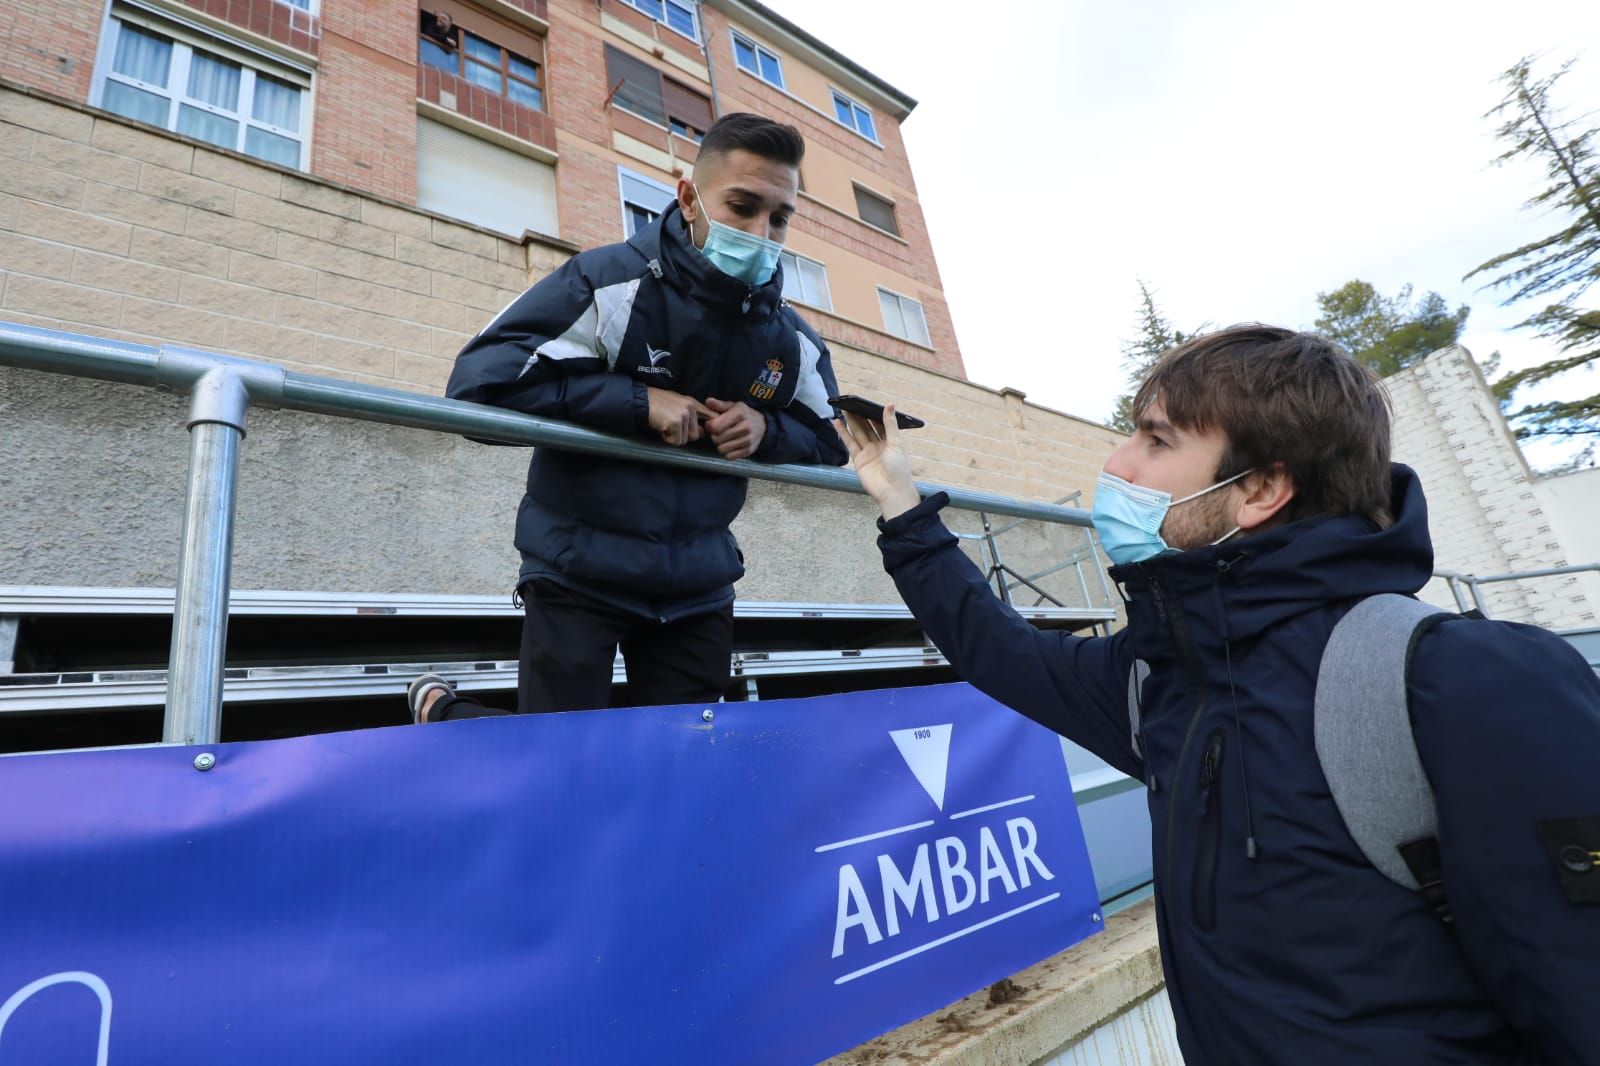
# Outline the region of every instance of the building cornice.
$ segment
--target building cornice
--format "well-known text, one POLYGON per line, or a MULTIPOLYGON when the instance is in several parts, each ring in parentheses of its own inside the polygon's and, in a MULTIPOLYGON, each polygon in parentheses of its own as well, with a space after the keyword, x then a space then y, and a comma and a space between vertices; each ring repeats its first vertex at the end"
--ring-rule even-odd
POLYGON ((795 50, 807 54, 807 58, 829 73, 839 76, 843 88, 850 88, 873 97, 899 121, 903 121, 917 105, 917 100, 903 92, 757 0, 704 0, 705 5, 712 7, 731 17, 756 23, 752 29, 758 29, 795 50))

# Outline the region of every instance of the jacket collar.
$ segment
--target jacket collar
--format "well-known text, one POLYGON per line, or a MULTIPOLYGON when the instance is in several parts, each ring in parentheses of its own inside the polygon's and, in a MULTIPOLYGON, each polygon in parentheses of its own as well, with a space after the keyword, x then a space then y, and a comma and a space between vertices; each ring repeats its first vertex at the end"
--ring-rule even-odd
POLYGON ((664 280, 705 306, 763 321, 776 313, 782 302, 783 277, 781 263, 768 283, 754 288, 716 268, 693 244, 678 204, 674 200, 659 218, 630 238, 627 243, 648 260, 659 263, 664 280))

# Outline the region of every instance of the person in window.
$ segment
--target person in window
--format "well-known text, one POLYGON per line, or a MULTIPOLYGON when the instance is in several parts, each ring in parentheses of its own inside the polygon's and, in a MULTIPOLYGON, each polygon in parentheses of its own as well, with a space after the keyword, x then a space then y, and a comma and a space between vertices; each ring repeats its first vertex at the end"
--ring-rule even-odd
MULTIPOLYGON (((779 257, 794 213, 804 141, 796 129, 754 114, 726 114, 707 131, 691 178, 679 181, 675 203, 624 243, 583 251, 511 303, 460 351, 446 390, 449 397, 570 421, 616 434, 654 437, 672 446, 769 463, 845 464, 848 456, 833 427, 827 398, 838 392, 826 344, 783 300, 779 257)), ((734 588, 745 562, 729 526, 745 502, 746 479, 540 447, 533 455, 514 535, 523 560, 516 585, 525 608, 517 706, 523 713, 599 708, 609 704, 614 657, 621 646, 632 702, 656 705, 717 701, 729 686, 734 588)), ((409 687, 414 720, 435 721, 506 713, 456 695, 444 678, 425 674, 409 687)))
POLYGON ((890 409, 878 425, 849 414, 847 442, 861 482, 879 504, 883 563, 918 621, 963 679, 1001 703, 1071 739, 1148 786, 1160 950, 1181 1050, 1188 1064, 1600 1064, 1600 682, 1574 646, 1538 627, 1435 613, 1401 640, 1390 682, 1398 737, 1377 736, 1371 717, 1352 745, 1359 757, 1324 762, 1328 701, 1318 679, 1339 675, 1350 655, 1323 661, 1332 634, 1357 604, 1422 615, 1407 599, 1429 582, 1433 564, 1427 508, 1416 473, 1391 461, 1387 397, 1370 372, 1321 336, 1249 324, 1194 338, 1161 357, 1133 399, 1135 431, 1107 460, 1093 499, 1093 523, 1127 603, 1128 626, 1105 638, 1037 630, 1000 601, 938 517, 944 495, 920 498, 890 409), (1434 832, 1410 839, 1406 797, 1370 805, 1405 746, 1433 791, 1434 832), (1355 834, 1388 825, 1393 846, 1367 851, 1355 834), (1369 804, 1336 800, 1333 778, 1353 783, 1369 804), (1414 874, 1409 885, 1390 876, 1397 859, 1414 874))

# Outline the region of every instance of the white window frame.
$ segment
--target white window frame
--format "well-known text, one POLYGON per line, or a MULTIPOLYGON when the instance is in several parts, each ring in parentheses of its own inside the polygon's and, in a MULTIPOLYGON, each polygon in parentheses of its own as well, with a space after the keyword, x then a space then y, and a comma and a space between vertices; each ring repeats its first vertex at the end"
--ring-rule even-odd
POLYGON ((783 73, 781 57, 770 49, 760 44, 747 35, 735 29, 730 28, 730 36, 736 68, 786 93, 786 79, 783 73), (741 41, 757 53, 757 70, 752 71, 740 64, 738 57, 738 45, 741 41), (778 71, 778 79, 775 83, 760 70, 761 65, 760 58, 763 53, 772 59, 778 71))
POLYGON ((700 42, 701 24, 698 16, 697 5, 679 0, 654 0, 662 9, 662 14, 659 18, 651 11, 642 6, 651 0, 623 0, 621 1, 647 17, 682 37, 692 41, 698 46, 700 42), (693 36, 686 34, 671 23, 666 14, 667 7, 676 8, 688 14, 694 29, 693 36))
POLYGON ((675 200, 677 196, 675 189, 657 180, 632 170, 617 166, 617 178, 619 194, 619 202, 624 240, 628 239, 628 207, 630 203, 646 211, 653 210, 648 205, 628 199, 624 177, 655 188, 675 200))
POLYGON ((876 135, 877 118, 869 108, 835 86, 830 85, 831 103, 835 100, 842 101, 852 109, 852 117, 857 120, 857 124, 848 124, 841 121, 838 117, 836 108, 830 116, 838 124, 850 129, 868 142, 881 147, 881 143, 876 135), (859 113, 865 113, 874 133, 870 135, 859 127, 859 113))
POLYGON ((163 129, 177 136, 190 136, 178 132, 177 123, 181 106, 185 105, 236 122, 239 134, 232 147, 202 141, 209 146, 230 150, 267 165, 283 165, 245 152, 246 135, 251 127, 300 143, 300 154, 295 169, 308 172, 311 155, 312 85, 310 73, 287 65, 233 39, 216 35, 177 19, 152 16, 150 25, 126 18, 128 14, 144 14, 142 7, 107 4, 90 91, 90 106, 103 108, 104 90, 109 80, 167 99, 168 107, 163 129), (156 85, 111 70, 123 24, 173 39, 173 47, 167 85, 156 85), (186 94, 193 54, 197 47, 240 65, 241 71, 238 100, 244 109, 232 112, 186 94), (300 131, 292 131, 255 119, 252 112, 256 76, 259 72, 294 85, 300 92, 300 131))
POLYGON ((277 2, 293 9, 306 11, 314 17, 320 15, 320 6, 321 0, 304 0, 305 6, 302 6, 294 0, 275 0, 277 2))
MULTIPOLYGON (((781 253, 780 258, 795 261, 793 277, 796 283, 803 289, 804 274, 799 270, 799 261, 803 261, 819 269, 822 277, 822 301, 810 299, 804 294, 797 296, 785 294, 785 298, 830 313, 834 310, 831 297, 831 285, 825 263, 785 248, 781 253)), ((786 261, 785 266, 785 276, 786 288, 791 276, 786 261)))
POLYGON ((903 305, 910 304, 916 307, 918 316, 922 323, 925 339, 920 339, 903 335, 893 330, 886 318, 884 324, 885 332, 918 346, 932 349, 931 334, 928 330, 925 308, 921 302, 910 297, 880 285, 876 287, 880 297, 880 315, 882 297, 886 294, 899 302, 902 319, 905 317, 903 305))

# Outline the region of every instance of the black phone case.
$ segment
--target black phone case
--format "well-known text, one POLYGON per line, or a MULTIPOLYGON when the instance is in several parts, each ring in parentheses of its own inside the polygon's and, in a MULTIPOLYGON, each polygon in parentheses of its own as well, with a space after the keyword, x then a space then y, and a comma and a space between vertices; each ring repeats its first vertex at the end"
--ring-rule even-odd
MULTIPOLYGON (((847 394, 829 398, 829 404, 841 410, 850 412, 880 423, 883 421, 884 408, 882 404, 857 396, 847 394)), ((920 419, 897 410, 896 419, 898 428, 905 430, 925 427, 926 423, 920 419)))

